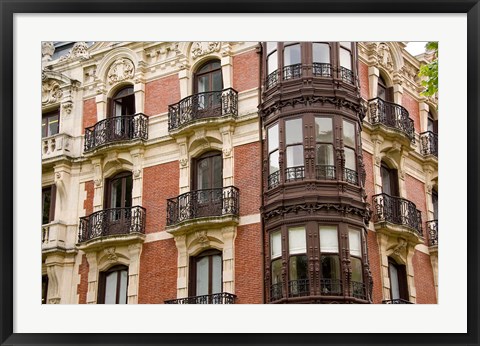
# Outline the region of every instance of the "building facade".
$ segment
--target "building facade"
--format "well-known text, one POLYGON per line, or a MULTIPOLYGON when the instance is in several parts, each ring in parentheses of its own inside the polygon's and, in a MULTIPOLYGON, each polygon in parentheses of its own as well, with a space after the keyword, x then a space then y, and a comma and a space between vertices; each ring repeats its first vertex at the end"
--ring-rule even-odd
POLYGON ((42 44, 42 302, 73 304, 129 303, 162 304, 367 303, 437 303, 438 164, 436 99, 422 97, 417 75, 421 63, 432 58, 427 54, 411 57, 402 42, 46 42, 42 44))

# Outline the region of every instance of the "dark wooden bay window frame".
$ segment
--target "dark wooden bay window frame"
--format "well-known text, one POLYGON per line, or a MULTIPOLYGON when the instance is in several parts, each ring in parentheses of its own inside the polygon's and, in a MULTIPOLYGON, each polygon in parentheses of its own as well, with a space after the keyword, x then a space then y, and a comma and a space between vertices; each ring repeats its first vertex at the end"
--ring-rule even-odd
POLYGON ((285 174, 284 174, 286 182, 299 180, 303 180, 305 177, 305 168, 304 131, 303 133, 304 126, 303 117, 290 117, 283 120, 284 130, 281 132, 285 134, 284 141, 279 141, 285 143, 284 147, 285 167, 285 174), (289 142, 288 133, 288 123, 295 121, 300 121, 301 125, 300 127, 301 131, 300 141, 289 142), (297 166, 293 165, 289 165, 288 154, 289 148, 293 148, 295 147, 300 147, 302 152, 302 165, 297 166))

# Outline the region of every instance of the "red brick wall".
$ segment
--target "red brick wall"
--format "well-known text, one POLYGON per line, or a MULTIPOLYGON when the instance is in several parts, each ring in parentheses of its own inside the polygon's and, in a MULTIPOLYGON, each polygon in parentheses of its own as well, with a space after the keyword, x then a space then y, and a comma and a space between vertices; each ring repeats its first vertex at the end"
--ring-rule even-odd
POLYGON ((407 199, 415 204, 417 209, 421 211, 422 223, 423 233, 427 242, 428 233, 426 230, 426 222, 428 217, 426 207, 426 199, 424 183, 411 176, 407 174, 405 176, 405 182, 407 193, 407 199))
POLYGON ((145 84, 145 104, 144 113, 149 116, 160 114, 168 111, 168 105, 176 103, 180 101, 180 86, 178 77, 178 73, 145 84))
POLYGON ((94 182, 92 181, 86 181, 85 184, 86 198, 84 201, 83 207, 85 210, 85 215, 87 216, 93 213, 93 209, 94 189, 94 182))
POLYGON ((358 74, 360 83, 360 87, 361 97, 365 98, 367 101, 369 98, 369 87, 368 70, 368 66, 365 64, 359 61, 359 69, 358 74))
POLYGON ((237 296, 236 303, 243 304, 263 304, 263 264, 262 259, 263 255, 262 250, 262 234, 261 223, 237 227, 237 236, 235 240, 235 292, 237 296))
POLYGON ((372 204, 372 197, 375 193, 374 180, 374 172, 373 159, 373 155, 369 153, 364 150, 363 153, 363 160, 365 168, 366 174, 365 188, 367 196, 367 202, 371 204, 372 204))
POLYGON ((83 121, 82 134, 84 133, 85 129, 86 128, 95 125, 97 122, 97 107, 96 103, 95 98, 91 98, 91 99, 84 100, 83 109, 83 121))
POLYGON ((166 224, 166 217, 167 199, 175 197, 179 194, 179 161, 174 161, 167 163, 145 168, 143 171, 143 199, 142 204, 146 209, 146 233, 150 233, 164 231, 166 224))
POLYGON ((402 98, 402 106, 406 108, 409 112, 409 116, 414 122, 415 131, 419 133, 420 131, 421 133, 420 124, 419 105, 417 101, 410 96, 407 92, 404 92, 402 98))
POLYGON ((79 267, 79 270, 80 282, 77 286, 77 293, 79 296, 79 304, 86 304, 87 293, 88 289, 88 278, 89 266, 85 253, 82 257, 82 261, 79 267))
POLYGON ((370 268, 373 280, 373 303, 380 304, 383 299, 383 294, 381 276, 381 269, 379 249, 375 232, 369 230, 367 239, 368 253, 370 268))
POLYGON ((413 257, 413 263, 415 283, 416 293, 416 304, 437 304, 434 284, 433 269, 430 260, 429 256, 419 251, 416 251, 413 257))
POLYGON ((177 249, 173 239, 167 239, 148 243, 144 243, 140 260, 139 287, 138 303, 142 304, 162 304, 165 300, 172 299, 176 299, 177 275, 177 249))
POLYGON ((256 214, 260 212, 259 208, 261 203, 261 194, 262 172, 260 158, 260 142, 251 143, 234 147, 234 156, 235 160, 234 165, 234 183, 240 192, 240 215, 247 215, 256 214))
POLYGON ((237 91, 242 91, 258 87, 259 85, 259 55, 253 50, 233 57, 233 88, 237 91))

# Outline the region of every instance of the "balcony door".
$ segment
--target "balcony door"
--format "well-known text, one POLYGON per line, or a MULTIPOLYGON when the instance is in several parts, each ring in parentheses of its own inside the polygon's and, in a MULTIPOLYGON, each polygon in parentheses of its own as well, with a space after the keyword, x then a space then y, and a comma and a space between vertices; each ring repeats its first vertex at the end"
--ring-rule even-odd
POLYGON ((223 88, 223 82, 221 66, 219 59, 213 61, 209 61, 198 70, 195 75, 194 90, 197 95, 196 103, 194 100, 194 104, 197 114, 197 118, 217 116, 221 116, 221 91, 223 88))
MULTIPOLYGON (((190 289, 189 296, 199 296, 210 295, 222 292, 222 255, 220 251, 216 250, 208 250, 203 252, 199 255, 191 258, 191 274, 190 289)), ((210 298, 212 297, 206 297, 203 299, 198 299, 196 303, 207 303, 211 304, 216 302, 210 298)))
POLYGON ((379 103, 378 109, 381 122, 385 123, 390 126, 395 126, 396 122, 395 121, 395 108, 388 103, 393 103, 394 99, 393 87, 388 87, 385 81, 382 76, 379 76, 378 80, 377 93, 377 97, 382 100, 379 103))
POLYGON ((391 197, 383 197, 383 209, 384 217, 388 220, 396 222, 402 222, 402 205, 397 197, 399 197, 398 177, 397 170, 388 167, 383 161, 381 165, 382 189, 382 193, 386 194, 391 197))
POLYGON ((120 89, 111 99, 109 103, 109 109, 107 113, 107 117, 112 119, 107 120, 107 124, 106 128, 110 135, 110 140, 118 140, 131 138, 131 132, 133 132, 131 117, 127 117, 135 114, 135 99, 133 86, 127 86, 127 87, 120 89))
POLYGON ((196 217, 213 216, 218 216, 222 214, 223 197, 223 193, 222 189, 223 185, 223 162, 221 152, 213 151, 206 153, 194 160, 193 187, 196 192, 194 211, 196 217))
POLYGON ((127 304, 127 297, 128 275, 128 267, 121 265, 117 265, 104 272, 101 272, 99 276, 99 288, 97 302, 99 304, 127 304))
POLYGON ((107 234, 103 235, 120 234, 128 233, 130 227, 132 200, 132 189, 133 185, 131 172, 122 172, 107 180, 106 199, 106 217, 108 221, 107 234))
POLYGON ((393 300, 403 299, 404 300, 409 301, 408 287, 407 282, 406 269, 405 265, 399 265, 396 261, 389 257, 389 268, 390 290, 390 299, 393 300))

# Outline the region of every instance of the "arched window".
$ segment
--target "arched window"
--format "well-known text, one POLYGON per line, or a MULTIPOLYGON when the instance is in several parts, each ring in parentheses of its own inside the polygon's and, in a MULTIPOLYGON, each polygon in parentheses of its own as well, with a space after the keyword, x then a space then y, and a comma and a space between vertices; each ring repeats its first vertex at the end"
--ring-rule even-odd
POLYGON ((405 265, 401 265, 397 263, 394 259, 389 257, 389 268, 390 290, 390 300, 397 300, 401 299, 404 300, 409 301, 409 297, 407 280, 406 269, 405 265))
POLYGON ((393 87, 387 87, 387 83, 386 83, 384 78, 380 75, 378 79, 377 97, 385 101, 389 102, 393 102, 394 99, 393 94, 393 87))
POLYGON ((107 116, 114 117, 125 115, 135 115, 135 99, 133 86, 126 86, 116 92, 110 101, 110 108, 108 113, 107 111, 107 116))
POLYGON ((127 304, 127 297, 128 275, 128 267, 123 265, 119 265, 113 267, 106 271, 100 273, 99 278, 99 286, 97 302, 99 304, 127 304))
POLYGON ((220 251, 216 250, 207 250, 194 257, 191 257, 190 264, 190 276, 189 295, 194 296, 209 295, 222 292, 222 255, 220 251))
MULTIPOLYGON (((215 108, 219 108, 221 105, 221 91, 223 88, 223 81, 220 60, 215 60, 205 63, 195 74, 194 83, 194 91, 197 95, 197 103, 196 105, 198 112, 203 110, 208 111, 205 115, 211 116, 211 110, 215 108)), ((202 117, 202 115, 198 113, 197 117, 202 117)))

